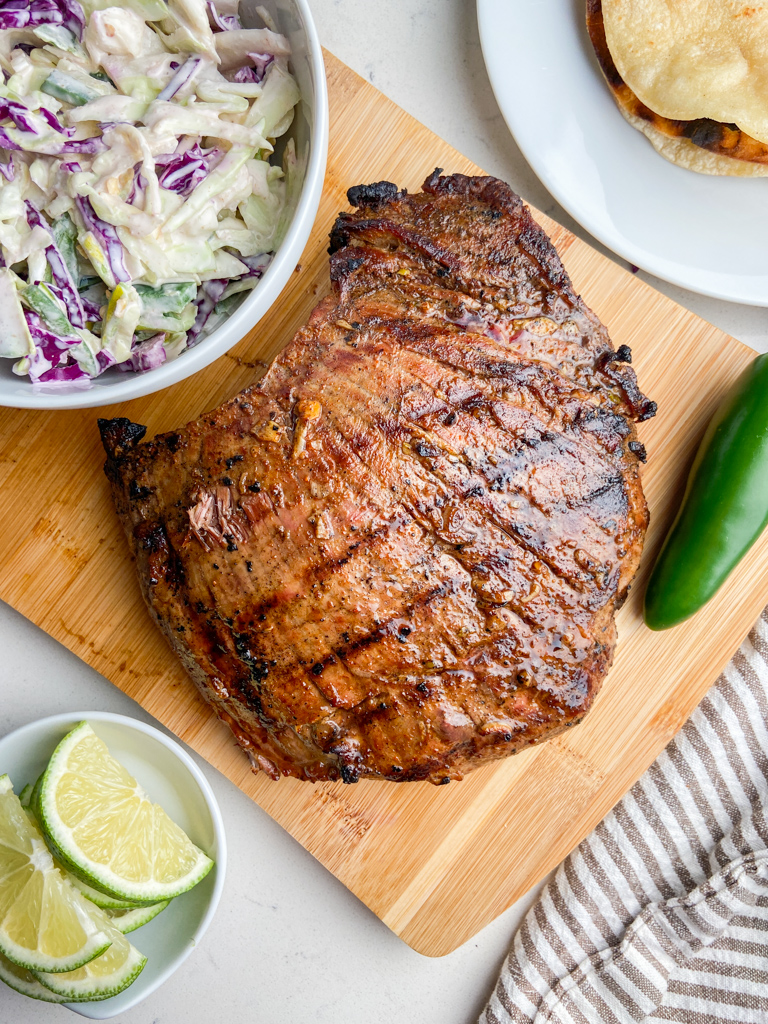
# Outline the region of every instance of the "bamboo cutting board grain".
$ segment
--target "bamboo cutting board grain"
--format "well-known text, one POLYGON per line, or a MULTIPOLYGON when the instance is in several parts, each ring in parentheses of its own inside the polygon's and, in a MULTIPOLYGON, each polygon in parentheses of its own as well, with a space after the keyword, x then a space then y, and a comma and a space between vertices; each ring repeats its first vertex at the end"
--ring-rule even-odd
MULTIPOLYGON (((146 613, 102 470, 103 456, 92 410, 52 413, 1 410, 0 423, 0 596, 109 678, 250 795, 412 947, 432 957, 448 953, 488 923, 562 859, 589 832, 662 750, 724 667, 768 599, 768 535, 764 536, 714 601, 694 619, 668 633, 653 634, 641 623, 640 608, 644 579, 679 496, 688 462, 714 404, 754 353, 634 278, 549 219, 538 217, 557 246, 576 287, 609 328, 615 345, 630 343, 642 389, 659 403, 659 416, 639 429, 650 455, 643 479, 653 518, 644 563, 629 600, 619 615, 619 644, 615 663, 592 712, 578 729, 448 786, 362 782, 354 786, 273 781, 251 774, 246 757, 200 699, 146 613)), ((158 394, 99 412, 149 424, 149 435, 179 426, 253 381, 328 289, 327 233, 350 185, 387 178, 414 191, 437 164, 452 172, 477 172, 476 168, 334 58, 327 56, 331 110, 331 138, 327 177, 315 229, 295 275, 269 315, 235 349, 192 378, 158 394)))

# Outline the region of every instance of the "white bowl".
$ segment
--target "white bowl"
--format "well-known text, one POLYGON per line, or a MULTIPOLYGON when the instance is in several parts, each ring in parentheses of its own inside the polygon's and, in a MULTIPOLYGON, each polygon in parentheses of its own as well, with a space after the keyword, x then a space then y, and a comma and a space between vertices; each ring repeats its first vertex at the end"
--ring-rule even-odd
POLYGON ((28 378, 13 375, 11 359, 0 359, 0 406, 41 409, 66 409, 102 406, 144 396, 184 379, 209 364, 231 348, 261 319, 275 301, 292 274, 308 239, 318 207, 324 178, 328 143, 328 105, 325 72, 321 48, 307 0, 241 0, 240 13, 244 25, 262 25, 255 12, 259 4, 271 12, 282 33, 288 37, 292 46, 291 68, 298 82, 302 97, 292 126, 286 138, 294 137, 298 155, 309 150, 300 197, 285 239, 258 285, 229 318, 195 346, 173 361, 145 373, 125 372, 112 368, 87 385, 33 385, 28 378))
POLYGON ((42 719, 22 727, 0 739, 0 774, 8 773, 17 795, 26 783, 35 781, 46 765, 58 742, 80 721, 88 721, 113 754, 198 846, 214 860, 214 866, 205 878, 190 891, 178 897, 153 921, 130 934, 130 940, 147 958, 147 964, 135 982, 120 994, 98 1002, 63 1004, 75 1012, 90 1019, 104 1020, 125 1012, 139 1003, 162 984, 183 962, 198 944, 213 917, 223 888, 226 866, 226 844, 221 814, 210 786, 192 759, 179 744, 151 726, 124 716, 102 712, 73 712, 42 719))

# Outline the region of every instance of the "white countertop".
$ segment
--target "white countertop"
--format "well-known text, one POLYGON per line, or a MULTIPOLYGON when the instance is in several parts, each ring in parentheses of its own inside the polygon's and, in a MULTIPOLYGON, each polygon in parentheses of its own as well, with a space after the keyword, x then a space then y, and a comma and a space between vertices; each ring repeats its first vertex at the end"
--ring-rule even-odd
MULTIPOLYGON (((229 844, 228 876, 219 910, 200 947, 161 989, 136 1008, 116 1018, 121 1024, 368 1024, 468 1024, 476 1019, 490 992, 516 926, 534 896, 533 892, 453 954, 437 960, 422 957, 406 946, 300 846, 223 776, 197 757, 220 802, 229 844)), ((472 0, 310 0, 323 44, 390 97, 482 167, 509 182, 528 201, 588 239, 544 190, 518 151, 499 114, 483 67, 472 0)), ((2 734, 37 718, 74 709, 111 711, 154 722, 140 707, 52 639, 0 603, 0 650, 3 656, 0 696, 2 734)), ((768 311, 702 297, 645 277, 672 298, 756 349, 768 351, 768 311)), ((0 985, 0 1024, 39 1024, 75 1020, 65 1008, 29 1001, 0 985)))

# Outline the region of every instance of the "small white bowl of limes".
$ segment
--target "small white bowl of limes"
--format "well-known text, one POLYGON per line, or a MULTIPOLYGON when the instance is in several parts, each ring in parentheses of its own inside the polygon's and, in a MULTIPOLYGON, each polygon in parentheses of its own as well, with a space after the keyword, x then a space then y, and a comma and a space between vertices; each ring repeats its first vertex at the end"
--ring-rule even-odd
POLYGON ((0 740, 0 980, 25 996, 63 1004, 86 1017, 103 1020, 129 1010, 163 983, 199 942, 218 904, 225 874, 226 848, 220 812, 207 781, 187 753, 165 734, 139 721, 105 712, 59 715, 26 725, 0 740))

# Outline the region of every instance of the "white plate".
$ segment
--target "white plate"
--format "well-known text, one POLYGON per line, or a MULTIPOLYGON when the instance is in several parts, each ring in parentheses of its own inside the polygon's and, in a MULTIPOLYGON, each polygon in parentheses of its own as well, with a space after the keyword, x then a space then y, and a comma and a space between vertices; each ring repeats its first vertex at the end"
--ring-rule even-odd
POLYGON ((574 218, 605 245, 634 264, 670 282, 713 297, 762 306, 768 306, 768 180, 705 176, 674 166, 658 155, 646 138, 624 121, 599 70, 585 27, 585 0, 476 0, 480 34, 486 66, 500 109, 522 152, 549 191, 574 218))
POLYGON ((210 786, 192 759, 178 744, 156 729, 128 717, 102 712, 76 712, 38 720, 0 738, 0 774, 8 773, 17 795, 27 782, 34 782, 45 767, 58 742, 80 721, 87 720, 112 753, 201 849, 215 861, 214 867, 196 887, 178 897, 153 921, 130 934, 129 939, 148 958, 145 968, 134 983, 118 995, 98 1002, 63 1004, 77 1013, 90 1019, 104 1020, 125 1012, 146 998, 174 972, 194 949, 210 923, 220 898, 226 870, 226 845, 220 811, 210 786))

